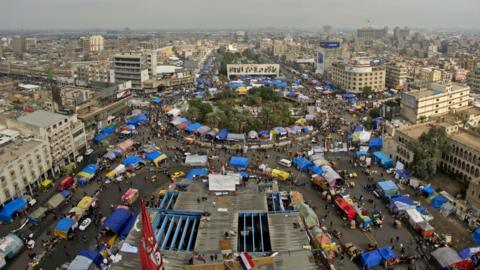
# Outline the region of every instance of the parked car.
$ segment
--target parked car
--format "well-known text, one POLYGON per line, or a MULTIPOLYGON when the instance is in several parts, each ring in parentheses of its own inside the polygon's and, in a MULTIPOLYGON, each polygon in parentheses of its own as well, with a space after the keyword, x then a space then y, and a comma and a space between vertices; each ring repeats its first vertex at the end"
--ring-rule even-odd
POLYGON ((81 231, 84 231, 89 227, 92 222, 92 219, 90 218, 85 218, 81 223, 79 227, 80 232, 81 231))
POLYGON ((85 156, 88 156, 94 152, 94 150, 90 148, 88 148, 85 152, 85 156))

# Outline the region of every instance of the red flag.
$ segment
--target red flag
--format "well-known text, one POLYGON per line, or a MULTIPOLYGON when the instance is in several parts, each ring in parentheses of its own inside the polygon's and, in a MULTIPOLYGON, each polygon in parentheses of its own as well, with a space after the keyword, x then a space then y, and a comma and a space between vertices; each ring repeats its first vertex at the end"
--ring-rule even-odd
POLYGON ((162 256, 156 244, 155 235, 154 235, 148 212, 147 213, 143 198, 141 201, 142 227, 142 233, 141 237, 139 241, 139 252, 142 270, 162 270, 164 269, 162 256))

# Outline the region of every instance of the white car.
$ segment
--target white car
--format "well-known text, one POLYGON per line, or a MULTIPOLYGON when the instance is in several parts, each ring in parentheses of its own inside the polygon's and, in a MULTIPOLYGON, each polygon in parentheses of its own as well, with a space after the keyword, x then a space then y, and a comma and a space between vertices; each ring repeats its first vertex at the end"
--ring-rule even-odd
POLYGON ((87 156, 93 153, 94 151, 94 150, 90 148, 85 151, 85 156, 87 156))
POLYGON ((89 226, 91 224, 92 220, 91 218, 87 218, 85 219, 84 219, 81 223, 79 227, 79 230, 82 231, 86 230, 89 226))

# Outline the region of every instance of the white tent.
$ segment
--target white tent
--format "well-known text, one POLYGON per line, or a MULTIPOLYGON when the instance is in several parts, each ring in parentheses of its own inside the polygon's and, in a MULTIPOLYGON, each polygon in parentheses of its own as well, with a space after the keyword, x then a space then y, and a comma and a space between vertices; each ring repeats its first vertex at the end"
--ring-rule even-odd
POLYGON ((414 227, 418 224, 425 221, 419 212, 415 209, 407 209, 406 212, 407 216, 408 214, 410 224, 414 227))
POLYGON ((239 180, 239 175, 229 175, 213 174, 209 174, 209 190, 212 191, 235 191, 236 189, 236 184, 239 180))
POLYGON ((174 108, 167 112, 168 115, 173 116, 178 116, 180 113, 181 112, 180 109, 176 108, 174 108))
POLYGON ((189 166, 205 166, 207 165, 208 157, 205 155, 188 155, 185 160, 185 164, 189 166))

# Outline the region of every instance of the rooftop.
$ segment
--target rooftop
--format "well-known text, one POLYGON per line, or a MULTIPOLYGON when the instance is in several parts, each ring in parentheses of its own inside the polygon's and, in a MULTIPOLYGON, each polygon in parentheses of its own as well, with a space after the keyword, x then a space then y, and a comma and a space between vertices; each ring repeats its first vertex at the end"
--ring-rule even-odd
POLYGON ((21 139, 17 139, 6 143, 0 146, 0 162, 1 166, 7 165, 6 163, 15 161, 16 159, 20 157, 26 153, 31 151, 41 145, 42 141, 37 140, 33 139, 27 140, 21 139))
POLYGON ((430 124, 424 123, 426 124, 421 124, 408 126, 399 130, 402 133, 411 138, 415 140, 419 140, 418 139, 423 133, 427 133, 433 126, 434 125, 430 124))
MULTIPOLYGON (((189 181, 188 191, 180 191, 172 207, 162 211, 158 209, 151 212, 152 225, 156 234, 162 231, 161 221, 165 220, 165 215, 178 215, 173 220, 177 221, 179 216, 190 214, 188 219, 192 219, 192 213, 207 212, 211 215, 199 219, 198 229, 194 232, 187 230, 187 234, 194 238, 191 250, 185 251, 186 244, 174 244, 174 240, 165 235, 167 243, 166 248, 162 250, 162 254, 167 262, 166 269, 186 269, 193 254, 201 254, 206 257, 207 263, 194 259, 193 264, 202 269, 230 269, 224 266, 224 258, 221 254, 221 246, 228 242, 232 251, 236 253, 242 245, 238 239, 244 239, 243 228, 246 228, 247 240, 242 240, 248 242, 253 232, 251 227, 255 219, 261 223, 255 223, 255 234, 259 237, 258 230, 262 231, 262 223, 263 221, 263 231, 262 241, 256 240, 253 248, 256 252, 249 252, 253 258, 269 258, 269 251, 279 253, 273 259, 273 264, 256 265, 255 269, 273 270, 302 269, 316 269, 315 263, 311 259, 311 252, 305 249, 304 245, 309 245, 309 240, 304 230, 294 224, 302 223, 298 212, 287 212, 277 213, 269 212, 265 192, 259 192, 257 183, 247 182, 246 187, 237 187, 237 191, 226 194, 218 195, 208 191, 207 185, 200 180, 189 181), (272 249, 262 252, 263 248, 262 242, 267 233, 270 241, 264 243, 272 249), (217 261, 211 261, 209 255, 215 253, 220 255, 217 261), (239 217, 243 214, 248 215, 247 224, 242 225, 245 219, 239 217), (236 233, 226 240, 225 236, 226 231, 236 233), (197 202, 197 198, 208 197, 207 201, 197 202)), ((124 269, 138 269, 139 265, 138 254, 132 254, 121 252, 122 260, 114 264, 111 269, 117 270, 124 269)), ((137 230, 132 230, 125 241, 137 247, 140 234, 137 230)), ((172 222, 174 228, 187 223, 186 227, 190 227, 186 217, 176 223, 172 222)), ((171 236, 176 229, 172 229, 171 236)), ((177 231, 183 231, 180 227, 177 231)), ((252 248, 250 242, 248 247, 252 248)))
POLYGON ((480 151, 480 136, 473 133, 473 132, 460 129, 459 131, 454 133, 450 134, 449 138, 460 143, 470 147, 478 151, 480 151))
POLYGON ((31 113, 29 113, 18 118, 16 119, 20 122, 21 122, 34 126, 44 128, 51 126, 62 121, 69 118, 67 116, 56 113, 46 111, 42 110, 38 110, 31 113))

